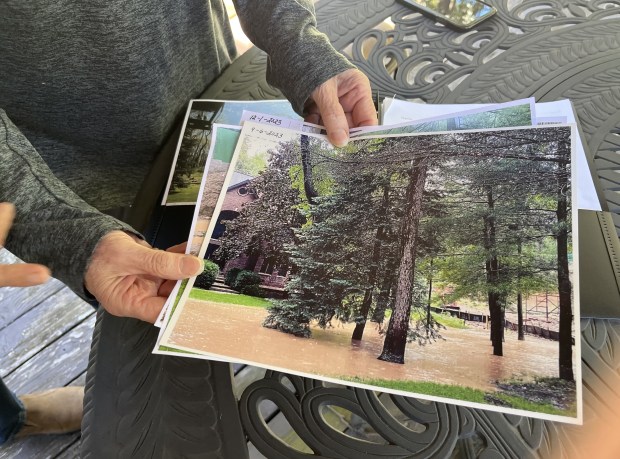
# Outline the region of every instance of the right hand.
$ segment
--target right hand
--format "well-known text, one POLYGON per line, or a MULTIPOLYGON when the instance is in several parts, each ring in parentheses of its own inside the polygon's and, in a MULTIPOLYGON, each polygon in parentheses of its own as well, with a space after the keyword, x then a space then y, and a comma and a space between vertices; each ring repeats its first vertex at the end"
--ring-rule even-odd
MULTIPOLYGON (((0 264, 0 287, 12 286, 19 287, 25 287, 45 283, 50 277, 50 271, 47 267, 37 264, 32 264, 19 263, 15 264, 0 264)), ((0 203, 0 248, 4 246, 5 241, 15 216, 15 207, 9 203, 0 203)))
POLYGON ((358 69, 348 69, 326 81, 312 92, 305 120, 312 123, 324 125, 327 131, 328 138, 333 145, 341 147, 347 144, 349 137, 349 129, 356 127, 377 125, 377 115, 373 101, 370 83, 367 77, 358 69))

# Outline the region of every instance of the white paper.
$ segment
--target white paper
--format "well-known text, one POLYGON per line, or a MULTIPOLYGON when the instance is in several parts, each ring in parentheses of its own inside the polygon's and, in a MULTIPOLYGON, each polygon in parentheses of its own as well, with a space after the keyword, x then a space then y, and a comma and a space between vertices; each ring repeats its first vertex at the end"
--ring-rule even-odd
MULTIPOLYGON (((383 124, 396 124, 408 121, 414 121, 465 110, 491 106, 496 104, 426 104, 410 102, 397 99, 393 99, 388 105, 383 117, 383 124)), ((576 205, 578 209, 582 209, 598 211, 602 210, 594 184, 581 138, 577 132, 577 157, 574 165, 576 172, 576 205)), ((544 119, 556 119, 563 116, 568 123, 575 123, 576 120, 572 105, 568 99, 552 102, 536 103, 536 117, 544 119)))

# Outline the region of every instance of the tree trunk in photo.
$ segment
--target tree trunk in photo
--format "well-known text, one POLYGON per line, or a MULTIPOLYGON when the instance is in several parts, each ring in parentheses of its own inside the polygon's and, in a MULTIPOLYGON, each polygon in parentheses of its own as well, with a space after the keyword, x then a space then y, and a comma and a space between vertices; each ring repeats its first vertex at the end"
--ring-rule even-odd
POLYGON ((487 259, 485 264, 488 289, 488 297, 489 311, 491 318, 491 326, 490 333, 493 350, 493 354, 497 356, 503 356, 503 320, 501 295, 499 290, 500 286, 499 263, 496 252, 496 231, 494 211, 494 201, 492 188, 486 185, 488 213, 484 218, 484 243, 487 254, 487 259))
POLYGON ((518 331, 518 340, 523 342, 524 338, 524 329, 523 318, 522 299, 522 295, 520 291, 517 295, 517 317, 518 325, 517 323, 518 331))
POLYGON ((362 305, 360 309, 360 316, 356 323, 351 339, 353 341, 361 341, 363 336, 368 315, 372 301, 374 287, 370 288, 370 287, 365 290, 364 299, 362 305))
POLYGON ((572 319, 571 282, 569 276, 568 251, 568 207, 567 198, 565 193, 568 188, 566 170, 561 168, 559 174, 557 211, 556 212, 558 224, 557 243, 557 262, 559 301, 559 375, 561 379, 573 381, 574 379, 572 356, 572 319))
POLYGON ((393 276, 391 272, 386 272, 383 279, 375 307, 372 316, 371 320, 379 324, 382 324, 385 318, 385 312, 388 308, 390 300, 390 292, 392 288, 393 280, 393 276))
MULTIPOLYGON (((377 281, 378 267, 381 256, 381 244, 385 231, 385 221, 383 221, 376 230, 373 247, 373 252, 371 258, 371 266, 368 272, 366 283, 367 287, 365 291, 364 299, 360 309, 359 320, 356 321, 356 326, 352 335, 352 340, 360 341, 362 339, 369 312, 372 304, 373 294, 377 281)), ((385 219, 386 217, 385 212, 389 205, 389 187, 385 186, 383 192, 382 207, 383 211, 379 217, 385 219)))
POLYGON ((524 340, 523 308, 522 307, 521 279, 521 265, 522 243, 519 238, 518 245, 518 260, 517 285, 518 290, 517 297, 517 318, 518 338, 519 342, 524 340))
POLYGON ((385 338, 382 352, 378 359, 390 362, 403 364, 410 318, 416 251, 416 242, 420 217, 422 212, 422 200, 427 173, 428 165, 417 160, 408 174, 409 182, 406 192, 406 207, 399 232, 401 246, 400 261, 397 272, 397 281, 394 305, 385 338))
POLYGON ((305 135, 301 135, 301 158, 303 177, 304 191, 307 199, 310 204, 315 204, 315 198, 318 197, 318 193, 314 187, 312 171, 312 164, 310 155, 309 138, 305 135))
POLYGON ((426 337, 429 338, 429 331, 431 327, 431 302, 432 292, 433 270, 433 258, 431 258, 430 263, 428 281, 428 288, 427 311, 426 335, 426 337))

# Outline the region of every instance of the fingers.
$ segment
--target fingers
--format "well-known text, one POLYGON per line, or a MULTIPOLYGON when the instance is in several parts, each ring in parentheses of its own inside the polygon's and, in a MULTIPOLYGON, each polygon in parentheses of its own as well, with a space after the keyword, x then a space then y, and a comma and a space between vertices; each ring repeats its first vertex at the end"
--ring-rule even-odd
POLYGON ((29 264, 17 263, 19 264, 0 265, 0 287, 12 286, 17 287, 25 287, 32 286, 44 283, 50 278, 50 270, 44 266, 35 264, 29 264))
POLYGON ((362 72, 356 69, 349 69, 323 83, 312 94, 313 105, 310 106, 306 117, 306 121, 324 125, 327 131, 328 139, 336 146, 345 146, 349 138, 349 128, 354 127, 377 125, 377 114, 372 98, 372 94, 369 80, 362 72))
POLYGON ((166 251, 174 253, 184 253, 186 252, 188 241, 172 246, 166 249, 166 251))
POLYGON ((165 298, 156 296, 151 297, 147 297, 130 305, 126 303, 118 304, 114 302, 101 304, 107 312, 115 316, 122 317, 128 317, 138 319, 150 323, 154 323, 165 303, 165 298))
MULTIPOLYGON (((8 264, 0 265, 0 287, 12 286, 17 287, 26 287, 40 284, 46 282, 50 277, 50 273, 49 269, 42 265, 17 263, 19 264, 8 264)), ((5 241, 15 216, 15 207, 9 203, 0 203, 0 247, 4 246, 5 241)))
POLYGON ((357 127, 366 126, 373 126, 378 124, 377 113, 373 102, 369 84, 367 89, 368 97, 361 97, 356 104, 352 112, 352 118, 353 126, 357 127))
POLYGON ((307 114, 304 120, 305 120, 305 122, 319 125, 321 121, 320 119, 320 115, 317 113, 310 113, 308 114, 307 114))
POLYGON ((15 208, 12 204, 8 203, 0 203, 0 247, 4 246, 9 230, 13 222, 15 215, 15 208))
POLYGON ((159 288, 158 292, 158 296, 167 297, 165 298, 169 297, 172 292, 173 291, 177 281, 167 280, 162 283, 162 284, 159 288))
POLYGON ((155 323, 159 314, 165 303, 165 297, 149 297, 144 300, 139 308, 134 308, 134 312, 133 317, 151 323, 155 323))
POLYGON ((339 100, 338 93, 338 82, 336 77, 334 77, 324 83, 313 92, 313 99, 319 111, 323 124, 327 131, 328 138, 333 145, 338 146, 344 146, 347 144, 349 137, 348 133, 349 127, 344 110, 339 100))
POLYGON ((177 280, 186 278, 200 274, 204 268, 203 261, 194 256, 151 249, 140 246, 136 246, 132 252, 134 257, 133 261, 141 274, 151 275, 163 279, 170 279, 177 280))

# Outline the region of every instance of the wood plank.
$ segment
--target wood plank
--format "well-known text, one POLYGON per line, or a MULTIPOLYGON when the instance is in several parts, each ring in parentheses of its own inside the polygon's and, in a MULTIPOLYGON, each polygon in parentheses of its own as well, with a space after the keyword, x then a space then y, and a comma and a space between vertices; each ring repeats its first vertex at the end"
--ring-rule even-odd
MULTIPOLYGON (((37 286, 25 288, 13 287, 4 287, 0 288, 0 331, 11 323, 47 298, 59 292, 65 285, 56 279, 52 279, 45 284, 37 286)), ((5 249, 0 249, 0 264, 10 264, 19 262, 19 259, 5 249)))
POLYGON ((45 347, 50 342, 56 339, 92 314, 93 308, 83 301, 67 288, 63 288, 60 292, 45 301, 16 320, 11 326, 0 331, 0 353, 3 357, 0 363, 0 376, 5 377, 45 347))
POLYGON ((43 435, 28 437, 23 439, 11 441, 0 447, 0 459, 53 459, 64 453, 70 446, 77 442, 79 443, 80 432, 63 435, 43 435))
POLYGON ((20 261, 20 259, 13 254, 11 252, 4 248, 0 248, 0 263, 5 264, 10 264, 15 263, 20 261))
POLYGON ((90 349, 90 343, 95 321, 95 314, 94 309, 88 318, 47 346, 4 379, 5 384, 15 393, 22 394, 68 385, 78 385, 80 384, 70 384, 80 377, 86 371, 90 349))
POLYGON ((81 441, 77 440, 66 448, 66 449, 54 459, 76 459, 80 457, 80 442, 81 441))

